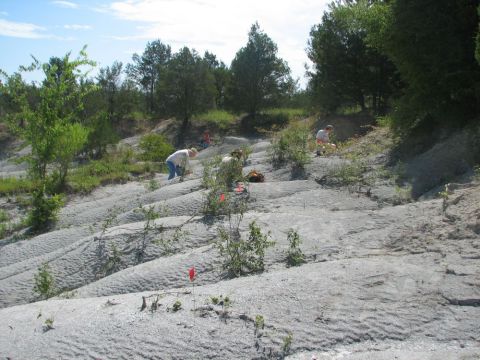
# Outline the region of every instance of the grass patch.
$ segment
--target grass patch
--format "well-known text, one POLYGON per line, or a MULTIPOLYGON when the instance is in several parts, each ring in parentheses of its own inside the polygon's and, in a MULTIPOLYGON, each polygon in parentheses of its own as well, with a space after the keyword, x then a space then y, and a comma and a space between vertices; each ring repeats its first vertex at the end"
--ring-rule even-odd
POLYGON ((31 180, 24 178, 6 177, 8 178, 0 178, 0 196, 7 195, 23 193, 30 192, 33 190, 34 186, 33 182, 31 180))
POLYGON ((207 126, 218 128, 218 129, 225 130, 232 125, 236 118, 234 115, 226 111, 220 110, 211 110, 205 113, 197 115, 193 118, 193 120, 206 122, 207 126))
POLYGON ((307 125, 299 124, 291 124, 290 126, 275 134, 272 140, 272 145, 269 151, 270 162, 274 167, 278 168, 286 164, 290 164, 292 171, 297 170, 303 170, 307 164, 311 161, 309 154, 309 145, 312 141, 310 131, 307 125))
POLYGON ((1 223, 5 222, 9 220, 9 216, 8 216, 7 212, 1 209, 0 210, 0 223, 1 223))
POLYGON ((263 113, 272 116, 285 116, 287 117, 289 121, 301 119, 306 117, 310 115, 309 114, 306 109, 300 108, 272 108, 274 109, 269 109, 264 111, 263 113))
POLYGON ((339 166, 334 167, 329 173, 329 176, 334 179, 335 179, 338 184, 347 186, 351 185, 364 183, 363 175, 367 169, 366 163, 362 161, 356 160, 351 160, 351 162, 345 163, 339 166))
POLYGON ((123 183, 129 180, 132 175, 139 175, 162 169, 162 165, 147 163, 125 163, 116 159, 111 159, 107 158, 105 159, 93 161, 72 171, 67 178, 67 184, 70 190, 74 192, 81 192, 86 193, 101 185, 116 183, 123 183))
MULTIPOLYGON (((136 176, 157 171, 166 171, 164 163, 150 162, 137 162, 136 159, 137 154, 131 149, 127 148, 114 153, 110 154, 99 160, 94 160, 84 165, 71 169, 67 177, 67 189, 72 192, 88 193, 98 186, 115 183, 123 183, 129 180, 132 176, 136 176)), ((33 180, 25 178, 19 178, 9 177, 7 178, 0 178, 0 196, 25 193, 31 193, 35 188, 33 180)))

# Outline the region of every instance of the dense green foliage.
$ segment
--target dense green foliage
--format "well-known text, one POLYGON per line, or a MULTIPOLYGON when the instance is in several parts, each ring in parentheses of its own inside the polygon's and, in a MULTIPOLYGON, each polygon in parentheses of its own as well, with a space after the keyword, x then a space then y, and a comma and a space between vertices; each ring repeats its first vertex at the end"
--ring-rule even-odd
POLYGON ((310 59, 314 64, 314 69, 310 74, 311 80, 310 85, 314 98, 323 109, 333 111, 344 105, 352 106, 359 105, 363 111, 369 106, 376 113, 385 113, 388 100, 398 85, 394 74, 395 68, 386 56, 379 53, 375 48, 369 47, 366 41, 368 33, 368 27, 374 27, 378 17, 368 17, 368 3, 361 1, 354 5, 344 6, 334 3, 330 6, 330 10, 323 15, 322 22, 312 28, 307 52, 310 59))
POLYGON ((387 20, 387 28, 384 32, 383 37, 385 51, 395 64, 406 86, 394 115, 398 126, 405 129, 422 126, 430 129, 442 123, 454 126, 462 125, 480 112, 480 94, 478 90, 480 79, 480 69, 474 57, 475 51, 474 39, 478 30, 478 18, 475 1, 461 0, 416 1, 396 0, 390 4, 387 20))
POLYGON ((424 134, 435 134, 434 129, 459 127, 477 118, 480 111, 480 68, 475 56, 480 61, 478 2, 470 0, 411 1, 407 0, 377 1, 360 0, 333 3, 325 13, 320 24, 313 26, 310 36, 308 54, 314 65, 310 75, 309 89, 317 106, 329 110, 335 110, 343 106, 359 105, 363 109, 383 114, 387 109, 392 111, 391 122, 398 134, 411 134, 414 129, 424 134))
POLYGON ((268 35, 261 31, 258 22, 251 27, 248 37, 248 41, 245 47, 241 48, 237 53, 231 65, 231 82, 229 92, 230 103, 233 109, 240 112, 246 112, 253 115, 264 108, 274 106, 280 103, 281 100, 293 93, 294 86, 287 63, 277 56, 278 49, 276 44, 272 41, 268 35))
POLYGON ((168 143, 163 135, 157 134, 148 134, 142 137, 139 144, 140 149, 143 151, 142 155, 142 159, 147 161, 164 162, 169 155, 174 151, 174 147, 168 143))
POLYGON ((195 50, 191 51, 188 47, 183 47, 178 53, 174 54, 169 64, 166 80, 165 90, 168 95, 168 99, 167 106, 168 112, 182 120, 182 126, 180 136, 183 136, 188 127, 191 117, 195 114, 203 112, 209 109, 213 104, 215 97, 214 75, 210 72, 205 61, 197 54, 195 50))
POLYGON ((159 40, 155 40, 155 41, 147 43, 144 53, 140 57, 137 53, 132 56, 133 64, 128 64, 126 70, 131 79, 141 86, 146 95, 148 112, 158 112, 162 110, 159 106, 161 106, 161 103, 157 102, 156 98, 161 88, 161 84, 166 70, 166 66, 171 57, 171 46, 164 44, 159 40))

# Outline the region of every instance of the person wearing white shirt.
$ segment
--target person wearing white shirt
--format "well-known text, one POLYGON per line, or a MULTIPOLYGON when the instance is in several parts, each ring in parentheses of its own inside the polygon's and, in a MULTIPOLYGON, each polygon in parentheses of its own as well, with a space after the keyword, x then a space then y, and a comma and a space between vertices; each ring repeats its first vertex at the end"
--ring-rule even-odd
POLYGON ((317 132, 316 136, 317 152, 317 156, 321 155, 325 151, 327 146, 332 148, 335 149, 336 145, 330 142, 329 134, 333 131, 333 126, 331 125, 327 125, 324 129, 321 129, 317 132))
POLYGON ((199 152, 194 148, 190 148, 192 149, 187 149, 179 150, 167 157, 166 162, 169 171, 169 175, 168 180, 172 179, 176 176, 180 176, 186 173, 186 171, 189 167, 189 163, 188 158, 194 158, 199 152))

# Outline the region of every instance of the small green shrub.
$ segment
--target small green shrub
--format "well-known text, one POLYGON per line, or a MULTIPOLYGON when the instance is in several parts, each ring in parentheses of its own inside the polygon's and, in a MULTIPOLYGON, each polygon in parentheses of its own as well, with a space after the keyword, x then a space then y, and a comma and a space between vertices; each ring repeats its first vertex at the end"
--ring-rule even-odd
POLYGON ((204 189, 208 189, 214 186, 216 182, 216 175, 219 164, 220 165, 222 158, 219 156, 217 156, 212 159, 207 161, 202 162, 203 167, 202 180, 202 186, 204 189))
POLYGON ((242 166, 241 161, 234 160, 227 163, 222 163, 220 157, 217 157, 212 160, 205 162, 204 165, 202 180, 202 186, 207 190, 204 195, 204 204, 203 213, 206 215, 215 216, 227 212, 233 201, 232 197, 229 191, 234 183, 237 181, 243 181, 242 166))
POLYGON ((223 268, 234 276, 240 276, 248 272, 256 272, 264 270, 264 258, 266 249, 276 244, 269 239, 271 233, 263 234, 254 221, 249 224, 249 237, 245 240, 241 238, 239 230, 239 220, 234 225, 230 224, 230 228, 220 227, 218 230, 220 241, 216 244, 220 254, 223 258, 223 268))
POLYGON ((297 266, 302 264, 305 260, 304 255, 299 246, 301 242, 300 236, 299 236, 298 232, 293 229, 290 229, 287 236, 287 240, 289 241, 289 249, 287 255, 287 264, 290 266, 297 266))
POLYGON ((40 298, 47 299, 55 295, 56 294, 54 278, 50 271, 50 267, 47 263, 43 263, 38 269, 38 273, 34 275, 34 287, 33 289, 34 293, 38 294, 40 298))
POLYGON ((293 335, 292 333, 288 333, 288 335, 283 338, 283 342, 282 349, 284 355, 288 354, 290 352, 292 343, 293 341, 293 335))
POLYGON ((264 328, 265 324, 264 321, 264 317, 261 315, 256 315, 254 324, 255 328, 256 332, 257 331, 264 328))
POLYGON ((148 183, 147 189, 150 191, 154 191, 160 188, 160 186, 157 180, 153 179, 150 179, 148 183))
POLYGON ((395 191, 395 195, 393 199, 393 204, 398 205, 408 203, 412 201, 412 187, 411 185, 403 186, 403 187, 395 185, 394 190, 395 191))
POLYGON ((33 232, 44 231, 52 222, 56 221, 58 212, 64 203, 63 196, 59 194, 49 196, 45 194, 44 188, 41 188, 34 191, 32 195, 32 208, 29 213, 27 223, 33 232))
POLYGON ((351 160, 351 161, 335 167, 330 171, 328 175, 341 185, 352 185, 362 183, 364 182, 363 175, 366 171, 366 166, 365 162, 358 160, 351 160))
POLYGON ((149 206, 141 206, 134 211, 142 213, 143 217, 144 217, 145 221, 143 229, 141 233, 140 241, 136 245, 136 253, 137 261, 140 262, 144 259, 145 251, 149 243, 149 236, 152 232, 157 230, 158 228, 154 221, 161 215, 155 210, 155 205, 149 206))
POLYGON ((122 253, 121 252, 114 243, 110 243, 110 252, 108 256, 107 260, 103 268, 105 276, 106 276, 115 272, 119 270, 121 266, 122 262, 121 257, 122 253))
POLYGON ((451 193, 449 188, 449 184, 445 184, 444 189, 444 190, 438 193, 438 195, 441 199, 442 197, 442 213, 445 214, 447 209, 449 205, 449 196, 451 193))
POLYGON ((93 115, 89 120, 87 124, 90 130, 89 132, 87 144, 85 150, 93 157, 102 157, 106 153, 107 145, 118 143, 119 137, 116 133, 110 121, 108 114, 106 112, 102 112, 94 116, 93 115))
POLYGON ((43 331, 46 332, 50 330, 54 329, 54 317, 52 316, 48 318, 44 321, 43 331))
POLYGON ((181 301, 177 299, 174 303, 172 307, 173 312, 176 312, 180 310, 181 308, 182 310, 182 305, 181 301))
POLYGON ((216 184, 221 185, 219 186, 230 188, 235 182, 240 181, 245 181, 242 172, 243 166, 242 168, 243 163, 242 159, 233 158, 231 161, 225 163, 221 163, 217 172, 216 177, 216 184))
POLYGON ((218 305, 219 301, 219 298, 215 296, 211 296, 210 299, 212 303, 212 304, 217 305, 218 305))
POLYGON ((143 152, 141 158, 146 161, 164 162, 169 155, 175 150, 173 146, 169 143, 167 141, 163 135, 157 134, 148 134, 142 137, 139 144, 140 150, 141 148, 143 152))

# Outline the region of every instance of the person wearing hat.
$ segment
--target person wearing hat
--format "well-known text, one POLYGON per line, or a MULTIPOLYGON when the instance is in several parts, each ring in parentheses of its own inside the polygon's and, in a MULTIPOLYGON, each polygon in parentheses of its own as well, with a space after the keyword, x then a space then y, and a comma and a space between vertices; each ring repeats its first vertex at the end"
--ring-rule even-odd
POLYGON ((232 161, 240 161, 242 157, 243 153, 244 152, 240 149, 235 149, 229 154, 231 155, 224 156, 222 159, 222 163, 228 163, 232 161))
POLYGON ((189 163, 188 158, 194 158, 199 152, 194 148, 189 149, 185 149, 179 150, 167 157, 166 162, 169 172, 168 180, 172 179, 176 176, 186 175, 187 171, 189 167, 189 163))
POLYGON ((333 126, 332 125, 328 125, 323 129, 321 129, 317 132, 316 137, 317 150, 316 152, 317 156, 318 156, 322 155, 325 151, 327 146, 332 148, 335 149, 336 145, 330 142, 329 136, 330 134, 333 130, 333 126))

